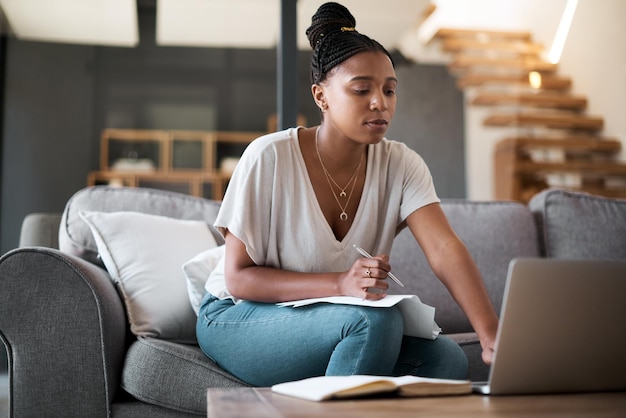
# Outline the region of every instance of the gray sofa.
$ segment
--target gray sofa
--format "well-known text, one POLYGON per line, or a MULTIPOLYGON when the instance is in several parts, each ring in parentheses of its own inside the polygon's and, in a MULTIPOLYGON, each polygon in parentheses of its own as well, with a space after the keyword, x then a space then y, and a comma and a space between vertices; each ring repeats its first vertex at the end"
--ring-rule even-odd
MULTIPOLYGON (((245 385, 202 354, 197 345, 155 337, 137 336, 131 333, 126 305, 110 275, 103 267, 93 235, 78 213, 85 210, 105 212, 132 211, 183 219, 196 219, 212 224, 220 203, 169 192, 145 189, 95 187, 81 190, 69 200, 61 219, 56 215, 38 215, 25 221, 21 246, 0 258, 0 337, 7 347, 10 382, 10 405, 12 416, 89 417, 107 416, 126 417, 206 415, 206 388, 211 387, 235 387, 245 385), (60 222, 58 249, 45 247, 47 239, 52 247, 56 242, 49 232, 60 222)), ((468 247, 482 273, 495 307, 499 311, 509 262, 517 257, 600 258, 626 258, 626 201, 549 189, 537 195, 528 206, 513 202, 474 202, 463 200, 443 200, 442 206, 453 227, 468 247)), ((422 253, 408 231, 404 230, 396 239, 390 260, 396 274, 408 285, 405 289, 393 288, 396 293, 417 293, 424 302, 436 307, 436 318, 445 333, 460 343, 470 359, 469 379, 486 380, 488 369, 480 359, 481 349, 466 318, 431 271, 422 253)))

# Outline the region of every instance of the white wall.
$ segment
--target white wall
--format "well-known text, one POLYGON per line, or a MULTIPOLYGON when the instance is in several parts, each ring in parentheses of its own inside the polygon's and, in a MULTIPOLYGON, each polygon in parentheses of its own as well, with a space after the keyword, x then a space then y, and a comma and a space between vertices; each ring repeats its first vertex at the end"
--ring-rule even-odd
MULTIPOLYGON (((573 93, 584 95, 589 99, 588 114, 604 117, 605 123, 604 135, 619 139, 626 149, 626 0, 579 0, 559 66, 559 74, 571 77, 573 81, 573 93)), ((450 27, 480 29, 529 30, 535 40, 542 43, 548 52, 552 44, 567 0, 436 0, 438 10, 418 29, 418 34, 405 40, 402 52, 419 62, 444 62, 447 56, 421 44, 417 45, 416 38, 426 41, 439 27, 450 27)), ((466 165, 467 197, 476 200, 490 200, 494 198, 494 186, 493 153, 495 144, 501 139, 516 132, 510 129, 486 128, 482 127, 482 120, 489 114, 489 110, 466 105, 466 165)), ((466 100, 470 99, 474 93, 470 88, 466 93, 466 100)), ((621 158, 626 160, 626 151, 622 151, 621 158)))
POLYGON ((423 42, 428 41, 440 27, 453 28, 460 28, 514 31, 531 31, 535 40, 549 47, 556 32, 560 16, 568 0, 449 0, 448 0, 433 0, 437 7, 431 16, 418 30, 418 38, 423 42))
POLYGON ((569 36, 565 45, 559 66, 560 72, 571 77, 573 81, 572 91, 588 97, 588 114, 604 117, 605 124, 603 135, 619 139, 622 143, 622 152, 619 159, 626 161, 626 0, 580 0, 572 24, 569 36))

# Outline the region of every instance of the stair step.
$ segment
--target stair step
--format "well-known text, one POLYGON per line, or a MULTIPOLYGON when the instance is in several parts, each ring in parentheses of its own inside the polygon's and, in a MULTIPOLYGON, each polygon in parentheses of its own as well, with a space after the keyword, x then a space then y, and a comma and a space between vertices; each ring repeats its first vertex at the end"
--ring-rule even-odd
POLYGON ((585 192, 596 195, 608 197, 613 198, 617 198, 626 199, 626 189, 615 189, 599 187, 587 186, 583 185, 579 190, 585 192))
POLYGON ((598 130, 603 128, 604 118, 578 115, 555 113, 515 113, 513 114, 497 114, 487 117, 483 123, 486 126, 541 126, 549 128, 560 129, 598 130))
POLYGON ((543 162, 537 162, 526 160, 517 161, 515 171, 521 174, 552 173, 580 173, 584 175, 607 176, 626 176, 626 163, 615 161, 604 161, 600 162, 588 161, 543 162))
MULTIPOLYGON (((462 89, 464 88, 478 86, 495 84, 514 85, 522 85, 529 86, 529 82, 528 73, 522 74, 501 74, 479 73, 466 73, 458 78, 457 83, 458 87, 462 89)), ((572 83, 570 78, 546 74, 542 74, 542 90, 559 90, 564 91, 570 88, 572 83)))
POLYGON ((512 137, 506 138, 496 144, 496 152, 506 152, 508 149, 512 151, 520 149, 540 149, 553 148, 563 150, 567 152, 580 153, 584 152, 591 153, 617 154, 621 149, 621 142, 617 139, 592 136, 568 136, 556 138, 546 137, 530 137, 522 136, 520 137, 512 137))
POLYGON ((448 69, 458 78, 457 85, 461 90, 470 87, 489 87, 472 92, 472 105, 510 107, 508 112, 498 112, 484 119, 483 126, 562 129, 566 136, 553 137, 553 132, 540 131, 542 136, 518 136, 506 138, 497 143, 495 149, 495 179, 496 195, 502 198, 527 201, 537 192, 551 185, 563 185, 605 196, 626 197, 626 162, 611 159, 623 148, 620 140, 593 135, 605 125, 603 118, 579 113, 587 107, 587 97, 565 93, 571 88, 572 79, 555 74, 559 67, 542 59, 543 46, 533 41, 530 32, 514 32, 441 28, 434 37, 440 41, 442 50, 453 54, 448 69), (541 83, 532 88, 528 77, 533 70, 541 73, 541 83), (522 112, 511 112, 511 108, 524 108, 522 112), (529 108, 553 110, 534 111, 529 108))
POLYGON ((504 53, 512 53, 524 55, 533 55, 537 56, 543 52, 544 48, 541 44, 526 41, 514 40, 510 41, 504 40, 493 40, 485 41, 477 39, 468 39, 450 38, 443 40, 442 49, 447 52, 474 51, 494 51, 504 53))
POLYGON ((491 40, 498 39, 512 39, 529 41, 533 38, 530 32, 522 31, 502 31, 478 29, 464 29, 444 28, 440 28, 435 35, 436 38, 470 38, 491 40))
POLYGON ((515 105, 544 108, 566 109, 573 110, 583 110, 587 105, 587 99, 582 96, 577 96, 561 94, 530 93, 518 94, 494 93, 480 93, 470 102, 475 105, 515 105))
POLYGON ((459 54, 455 56, 449 66, 450 71, 466 70, 473 67, 503 68, 518 69, 526 71, 530 71, 553 72, 557 70, 557 64, 550 63, 537 58, 529 57, 503 58, 493 58, 484 56, 464 55, 459 54))

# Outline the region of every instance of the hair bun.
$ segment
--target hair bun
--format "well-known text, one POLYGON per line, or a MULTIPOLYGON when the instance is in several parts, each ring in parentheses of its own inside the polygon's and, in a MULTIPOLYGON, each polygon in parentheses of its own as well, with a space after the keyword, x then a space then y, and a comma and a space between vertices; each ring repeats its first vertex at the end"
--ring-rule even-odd
POLYGON ((356 20, 347 8, 340 4, 333 2, 329 2, 320 6, 312 18, 310 27, 305 31, 310 44, 313 49, 322 41, 322 37, 334 31, 342 30, 340 28, 354 28, 356 25, 356 20))

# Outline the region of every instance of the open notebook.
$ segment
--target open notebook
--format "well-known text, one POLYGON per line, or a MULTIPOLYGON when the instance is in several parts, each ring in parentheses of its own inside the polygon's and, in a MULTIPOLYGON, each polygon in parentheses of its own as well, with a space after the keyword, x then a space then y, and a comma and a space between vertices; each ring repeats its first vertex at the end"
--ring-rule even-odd
POLYGON ((366 375, 353 375, 349 376, 325 376, 313 377, 297 381, 283 383, 272 386, 272 391, 281 394, 314 401, 359 397, 375 394, 392 393, 405 397, 459 395, 471 394, 472 389, 470 381, 464 380, 437 379, 412 376, 389 377, 366 375))

